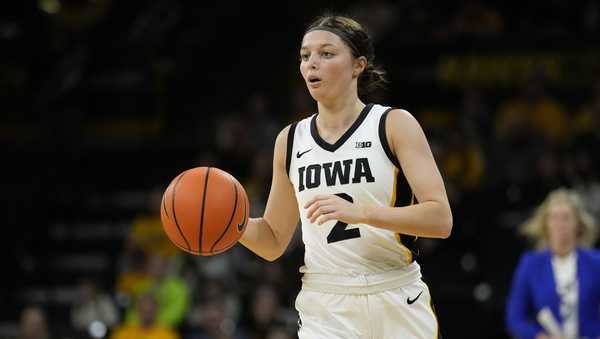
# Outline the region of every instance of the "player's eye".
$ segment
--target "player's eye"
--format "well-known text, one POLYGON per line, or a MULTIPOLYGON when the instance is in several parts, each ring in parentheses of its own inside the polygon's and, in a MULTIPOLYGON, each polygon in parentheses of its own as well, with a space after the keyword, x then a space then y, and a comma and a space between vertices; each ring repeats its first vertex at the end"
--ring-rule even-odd
POLYGON ((301 53, 300 56, 300 60, 303 61, 308 61, 309 57, 309 54, 307 53, 301 53))
POLYGON ((334 56, 334 54, 330 52, 324 51, 323 53, 322 51, 322 56, 326 58, 330 58, 334 56))

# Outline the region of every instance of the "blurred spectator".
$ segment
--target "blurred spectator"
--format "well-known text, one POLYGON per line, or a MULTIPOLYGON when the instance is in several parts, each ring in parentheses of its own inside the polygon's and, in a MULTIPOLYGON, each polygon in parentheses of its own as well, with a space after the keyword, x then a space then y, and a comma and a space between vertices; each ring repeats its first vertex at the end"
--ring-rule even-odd
POLYGON ((142 282, 147 276, 146 270, 148 257, 142 249, 138 248, 131 248, 126 250, 126 252, 123 256, 121 264, 124 266, 117 277, 117 291, 120 304, 127 305, 130 301, 130 297, 134 295, 136 286, 142 282))
POLYGON ((271 285, 263 284, 256 287, 253 293, 250 301, 248 318, 246 320, 245 328, 248 335, 248 339, 261 339, 266 338, 270 330, 274 327, 283 327, 295 325, 297 320, 297 314, 282 307, 280 303, 278 291, 271 285))
POLYGON ((465 89, 462 100, 457 112, 427 110, 421 115, 420 120, 431 137, 432 150, 441 167, 443 175, 448 179, 446 183, 451 200, 456 201, 464 191, 471 192, 481 189, 486 175, 486 160, 485 143, 489 128, 491 114, 484 103, 482 93, 475 89, 465 89))
MULTIPOLYGON (((180 272, 180 264, 189 264, 184 283, 175 283, 174 294, 189 295, 167 300, 168 309, 184 308, 186 298, 195 301, 179 322, 181 329, 202 328, 190 334, 242 338, 241 329, 264 326, 261 339, 295 337, 295 311, 284 317, 298 293, 304 249, 299 227, 282 259, 268 265, 240 245, 216 257, 183 256, 164 234, 158 213, 163 187, 149 187, 158 177, 171 178, 176 170, 188 166, 215 166, 234 171, 250 197, 252 215, 261 215, 269 189, 274 137, 282 125, 315 113, 317 108, 297 70, 297 41, 281 38, 299 33, 295 24, 319 10, 316 3, 292 9, 295 15, 257 21, 267 5, 219 2, 215 11, 193 1, 34 0, 6 6, 0 24, 0 41, 4 46, 0 68, 0 95, 4 103, 0 136, 9 155, 17 155, 11 174, 28 176, 28 180, 9 180, 5 202, 9 228, 22 234, 9 258, 8 276, 16 276, 3 291, 2 321, 16 319, 21 305, 43 301, 53 338, 62 338, 68 323, 83 330, 91 318, 109 315, 100 290, 94 299, 82 284, 82 296, 70 310, 63 306, 72 300, 73 290, 64 284, 82 275, 96 274, 98 286, 108 286, 114 279, 115 246, 123 246, 123 223, 131 222, 133 204, 119 202, 120 196, 148 189, 148 208, 132 219, 116 281, 121 318, 139 322, 140 314, 132 305, 145 291, 158 299, 158 314, 167 281, 151 277, 149 258, 157 253, 168 258, 167 277, 180 272), (81 272, 57 272, 53 264, 59 256, 79 257, 74 251, 101 252, 107 261, 81 272), (247 74, 244 63, 253 61, 261 45, 269 46, 270 54, 286 51, 279 59, 288 66, 272 63, 247 74), (275 308, 261 296, 266 310, 256 311, 248 299, 264 283, 270 284, 279 297, 275 308), (20 227, 23 214, 35 218, 29 222, 50 232, 20 227), (219 40, 218 57, 205 51, 219 40), (228 50, 231 41, 242 44, 238 54, 228 50), (218 21, 232 23, 231 30, 216 29, 218 21), (169 123, 161 126, 158 116, 166 116, 169 123), (65 236, 53 236, 57 224, 65 236), (165 134, 145 134, 157 128, 165 134)), ((600 1, 534 1, 517 3, 480 0, 449 2, 378 0, 370 3, 345 3, 344 10, 360 19, 373 34, 381 59, 391 61, 388 76, 406 81, 393 81, 388 102, 409 108, 433 104, 438 112, 418 112, 426 134, 434 136, 430 143, 444 175, 459 229, 449 242, 440 242, 444 256, 426 255, 434 267, 442 259, 456 265, 467 247, 478 261, 460 260, 461 267, 475 267, 468 276, 448 265, 439 278, 440 301, 447 301, 444 329, 451 337, 478 338, 453 317, 468 316, 464 310, 475 313, 474 322, 493 329, 485 337, 496 338, 504 325, 496 314, 504 309, 501 301, 481 312, 463 281, 482 273, 496 292, 506 285, 488 276, 491 266, 496 275, 506 277, 511 267, 492 265, 515 252, 514 234, 502 226, 513 224, 550 189, 565 184, 577 190, 588 210, 600 219, 600 82, 588 97, 588 79, 597 72, 597 36, 600 31, 600 1), (485 89, 440 88, 434 74, 447 57, 468 66, 467 74, 492 67, 507 75, 485 89), (541 79, 524 81, 518 97, 511 96, 512 70, 539 59, 553 75, 552 93, 544 93, 541 79), (437 30, 442 42, 429 38, 437 30), (472 56, 473 62, 459 62, 472 56)), ((48 332, 43 309, 32 308, 21 337, 50 337, 25 333, 48 332)), ((436 240, 421 239, 422 254, 435 247, 436 240)), ((20 326, 11 322, 10 332, 0 332, 14 338, 20 326)))
MULTIPOLYGON (((134 300, 143 295, 150 294, 155 298, 157 304, 156 311, 156 323, 162 327, 171 328, 176 327, 181 324, 187 310, 190 301, 189 290, 184 280, 176 274, 169 272, 169 264, 173 262, 171 258, 165 257, 159 254, 154 254, 149 257, 147 269, 145 278, 139 281, 133 288, 133 298, 134 300)), ((126 315, 126 323, 139 324, 141 320, 138 307, 130 307, 126 315)))
POLYGON ((175 270, 179 262, 179 256, 181 253, 168 238, 165 233, 160 218, 160 210, 162 195, 162 188, 155 187, 147 194, 146 210, 142 213, 136 216, 130 229, 120 264, 120 271, 116 281, 119 304, 126 306, 131 304, 131 298, 139 294, 139 286, 146 286, 151 278, 148 270, 151 257, 156 255, 163 256, 172 265, 171 269, 175 270))
POLYGON ((531 218, 521 226, 525 235, 535 241, 538 251, 530 251, 523 254, 515 271, 506 309, 506 324, 511 334, 519 338, 552 338, 548 325, 539 315, 549 311, 559 324, 564 338, 597 338, 600 334, 600 251, 583 248, 594 244, 598 233, 597 225, 584 208, 580 199, 574 191, 560 188, 550 193, 545 200, 536 210, 531 218))
POLYGON ((507 101, 501 105, 497 114, 496 125, 496 136, 500 141, 525 135, 529 139, 541 138, 544 142, 559 143, 566 141, 569 130, 568 119, 566 114, 560 104, 546 93, 541 75, 535 74, 526 83, 518 97, 507 101))
POLYGON ((117 324, 118 320, 118 311, 113 301, 109 295, 99 290, 95 282, 91 279, 86 278, 79 283, 78 297, 71 308, 71 321, 73 328, 79 331, 87 331, 92 323, 99 322, 110 328, 117 324))
POLYGON ((165 235, 160 218, 160 209, 163 191, 163 188, 155 187, 148 194, 147 208, 145 213, 138 215, 134 220, 131 227, 129 237, 128 251, 132 251, 139 248, 147 254, 157 253, 166 256, 173 256, 180 253, 180 252, 165 235))
POLYGON ((497 169, 495 174, 490 173, 490 177, 495 181, 497 187, 514 186, 513 191, 522 193, 508 196, 508 203, 516 207, 521 208, 528 206, 541 198, 540 194, 558 186, 567 184, 564 175, 562 165, 562 150, 568 145, 569 127, 567 114, 555 99, 546 94, 543 84, 543 78, 541 73, 534 73, 524 85, 521 92, 517 98, 507 100, 500 104, 495 121, 495 130, 491 154, 493 155, 491 168, 497 169))
POLYGON ((157 303, 154 297, 150 294, 145 294, 140 297, 136 305, 137 311, 136 313, 139 314, 139 321, 135 324, 126 324, 119 327, 111 334, 111 339, 178 339, 179 335, 174 330, 161 326, 157 320, 157 303))
POLYGON ((188 339, 242 339, 246 338, 238 328, 234 317, 228 304, 227 296, 222 291, 214 291, 218 293, 211 293, 192 311, 194 319, 190 323, 193 328, 185 338, 188 339))
POLYGON ((472 140, 464 134, 457 130, 453 130, 450 134, 446 141, 446 146, 445 153, 441 161, 444 174, 451 180, 453 184, 458 185, 459 191, 471 191, 479 188, 483 180, 485 168, 485 159, 480 145, 476 140, 472 140))
POLYGON ((19 332, 18 339, 50 339, 51 337, 48 327, 47 322, 46 315, 43 309, 35 306, 31 306, 26 308, 22 311, 20 319, 19 332))

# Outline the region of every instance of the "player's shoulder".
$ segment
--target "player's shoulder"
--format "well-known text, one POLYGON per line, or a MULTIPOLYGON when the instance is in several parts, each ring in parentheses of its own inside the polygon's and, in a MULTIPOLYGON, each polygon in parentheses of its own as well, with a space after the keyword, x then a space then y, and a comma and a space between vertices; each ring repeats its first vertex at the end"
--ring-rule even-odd
POLYGON ((277 137, 282 142, 286 142, 289 137, 293 137, 296 131, 301 128, 306 128, 310 126, 310 122, 314 114, 313 114, 299 120, 293 121, 281 129, 277 137))
POLYGON ((386 118, 388 123, 393 126, 401 127, 406 126, 411 127, 409 126, 419 125, 418 121, 413 114, 406 110, 401 108, 391 108, 387 114, 386 118))
POLYGON ((295 123, 290 123, 283 127, 279 132, 277 136, 277 139, 287 139, 288 133, 289 135, 290 130, 295 123))
POLYGON ((297 128, 297 125, 305 119, 298 121, 294 121, 284 126, 279 132, 276 138, 275 145, 275 151, 281 153, 286 153, 291 151, 292 144, 294 140, 294 136, 297 128))
POLYGON ((280 152, 285 150, 287 146, 288 138, 290 132, 294 127, 294 125, 295 124, 291 123, 282 128, 279 132, 276 138, 275 143, 275 150, 276 152, 280 152))
POLYGON ((398 143, 410 142, 419 138, 423 134, 422 127, 413 114, 404 109, 398 108, 390 108, 383 122, 385 125, 385 132, 388 138, 391 143, 400 142, 398 143))

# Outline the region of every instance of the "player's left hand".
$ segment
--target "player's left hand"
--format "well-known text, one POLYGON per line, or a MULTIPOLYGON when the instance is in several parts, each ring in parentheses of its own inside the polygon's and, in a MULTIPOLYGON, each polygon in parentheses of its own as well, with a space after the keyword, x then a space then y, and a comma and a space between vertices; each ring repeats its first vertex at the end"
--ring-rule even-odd
POLYGON ((316 195, 303 206, 307 209, 306 214, 311 223, 316 223, 320 225, 330 220, 335 220, 350 224, 363 223, 365 214, 363 209, 358 204, 350 202, 336 195, 316 195))

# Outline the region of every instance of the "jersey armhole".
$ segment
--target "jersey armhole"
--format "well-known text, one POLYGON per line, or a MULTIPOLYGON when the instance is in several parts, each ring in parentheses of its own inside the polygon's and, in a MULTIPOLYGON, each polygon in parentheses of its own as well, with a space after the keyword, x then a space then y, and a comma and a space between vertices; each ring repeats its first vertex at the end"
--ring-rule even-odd
POLYGON ((389 108, 381 115, 379 125, 379 135, 380 141, 385 153, 390 161, 400 170, 401 167, 397 158, 393 153, 387 140, 386 129, 386 120, 388 113, 394 108, 389 108))
POLYGON ((297 122, 292 123, 288 131, 287 143, 286 154, 286 174, 287 172, 289 178, 291 179, 290 174, 290 168, 292 156, 293 144, 295 132, 295 127, 296 129, 297 122))
MULTIPOLYGON (((386 131, 386 120, 388 113, 394 108, 389 108, 381 116, 379 124, 379 138, 384 151, 388 158, 397 169, 395 173, 394 183, 395 185, 394 190, 393 202, 392 207, 398 207, 410 205, 418 203, 417 199, 403 173, 399 162, 397 158, 393 153, 387 140, 386 131)), ((408 257, 411 264, 419 255, 419 250, 416 242, 418 237, 411 235, 396 233, 396 239, 401 245, 409 251, 408 257)))
POLYGON ((396 168, 395 172, 394 185, 392 200, 392 207, 399 207, 411 205, 415 202, 416 198, 414 195, 409 183, 404 175, 402 168, 397 157, 393 153, 387 140, 386 131, 386 120, 388 113, 394 108, 389 108, 382 114, 380 118, 378 134, 379 134, 380 142, 385 153, 389 160, 396 168))

